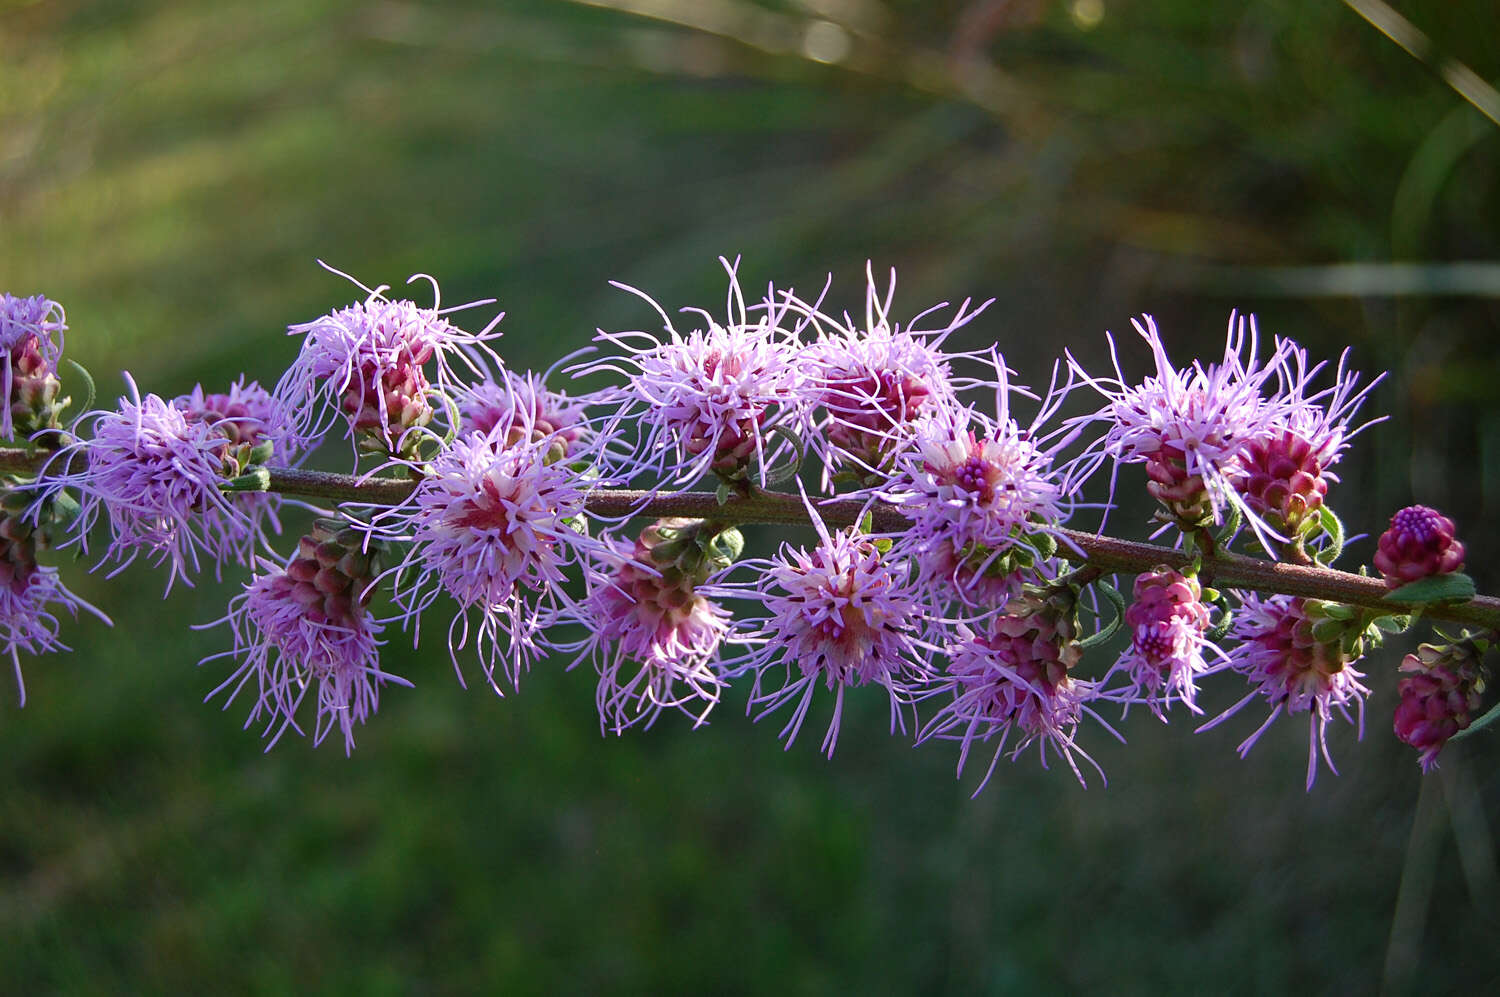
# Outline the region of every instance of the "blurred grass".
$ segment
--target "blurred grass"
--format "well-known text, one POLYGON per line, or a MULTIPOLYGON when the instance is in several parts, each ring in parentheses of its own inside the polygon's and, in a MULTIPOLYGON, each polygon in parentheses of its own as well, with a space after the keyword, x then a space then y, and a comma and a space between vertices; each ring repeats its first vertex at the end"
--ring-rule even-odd
MULTIPOLYGON (((1327 357, 1352 344, 1357 368, 1392 372, 1371 406, 1394 417, 1361 438, 1335 495, 1352 528, 1377 534, 1390 510, 1415 499, 1443 506, 1461 523, 1482 588, 1495 591, 1493 518, 1500 489, 1496 296, 1305 297, 1266 287, 1263 268, 1368 262, 1500 261, 1500 137, 1446 86, 1337 3, 1113 2, 1087 31, 1066 3, 635 4, 690 21, 728 10, 724 34, 596 6, 536 0, 503 4, 271 2, 0 4, 0 289, 54 296, 69 307, 69 352, 94 369, 107 399, 123 366, 163 395, 244 372, 270 382, 294 352, 281 331, 355 297, 316 257, 374 284, 432 272, 449 302, 499 297, 510 362, 543 367, 593 333, 648 320, 610 277, 647 289, 668 307, 722 301, 717 255, 745 253, 745 281, 816 289, 833 270, 836 300, 857 304, 864 261, 900 268, 899 316, 946 298, 997 297, 968 342, 995 340, 1032 383, 1062 346, 1097 357, 1103 331, 1151 309, 1178 355, 1215 349, 1231 305, 1327 357), (796 51, 818 19, 839 25, 849 49, 841 65, 821 65, 796 51)), ((1242 764, 1231 752, 1248 725, 1197 736, 1133 716, 1127 749, 1088 737, 1112 783, 1086 791, 1030 759, 1003 767, 978 801, 951 777, 952 753, 885 737, 882 704, 859 701, 831 764, 804 742, 789 753, 730 707, 704 732, 673 723, 619 740, 599 739, 587 674, 543 666, 508 700, 460 690, 439 647, 390 655, 418 691, 391 690, 352 759, 290 739, 266 756, 239 718, 201 703, 223 672, 191 667, 222 640, 186 627, 220 615, 227 584, 156 598, 160 576, 134 567, 113 585, 78 568, 71 580, 118 623, 67 628, 74 654, 25 662, 30 704, 0 721, 8 784, 0 810, 0 988, 17 993, 134 991, 920 993, 1483 992, 1500 981, 1492 943, 1493 833, 1500 811, 1494 738, 1457 745, 1419 814, 1417 766, 1388 733, 1396 650, 1372 659, 1373 707, 1364 744, 1340 726, 1332 738, 1343 773, 1301 793, 1306 728, 1283 723, 1242 764), (1442 786, 1471 804, 1450 827, 1442 786)), ((1500 16, 1488 1, 1402 3, 1402 13, 1486 79, 1500 76, 1500 16)))

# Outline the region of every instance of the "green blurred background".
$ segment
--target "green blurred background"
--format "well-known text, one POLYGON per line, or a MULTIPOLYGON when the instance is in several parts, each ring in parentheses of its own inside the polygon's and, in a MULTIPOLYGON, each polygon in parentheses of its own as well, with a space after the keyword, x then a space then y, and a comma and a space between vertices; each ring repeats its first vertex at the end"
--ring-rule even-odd
MULTIPOLYGON (((831 270, 837 303, 859 305, 865 261, 898 268, 897 318, 941 300, 996 297, 965 343, 997 341, 1026 380, 1040 383, 1063 346, 1099 365, 1104 332, 1149 309, 1179 357, 1217 351, 1230 307, 1257 311, 1263 328, 1388 377, 1370 405, 1393 419, 1362 436, 1333 497, 1353 530, 1379 533, 1392 510, 1416 499, 1457 518, 1483 590, 1498 589, 1492 521, 1500 501, 1500 130, 1449 83, 1500 78, 1500 14, 1493 0, 1400 0, 1401 13, 1426 34, 1426 65, 1336 0, 783 0, 456 3, 334 0, 0 3, 0 289, 66 303, 69 353, 92 368, 108 401, 123 367, 166 396, 245 373, 271 383, 295 351, 283 328, 352 301, 351 287, 315 266, 319 257, 373 284, 431 272, 450 301, 499 297, 509 362, 543 367, 603 328, 640 328, 651 316, 607 279, 645 287, 667 306, 723 302, 718 254, 743 254, 745 283, 817 289, 831 270)), ((29 705, 0 695, 0 992, 1015 993, 1491 993, 1500 981, 1494 938, 1500 739, 1456 745, 1428 779, 1388 731, 1399 646, 1369 661, 1374 697, 1363 744, 1342 724, 1331 735, 1341 772, 1302 792, 1306 725, 1284 721, 1241 763, 1232 750, 1256 717, 1199 736, 1133 715, 1123 748, 1094 728, 1084 738, 1111 778, 1087 790, 1033 758, 1002 766, 979 800, 953 776, 954 752, 888 738, 879 697, 859 697, 832 763, 808 735, 788 753, 729 704, 705 731, 668 718, 650 732, 600 739, 587 671, 538 666, 517 697, 460 691, 439 645, 388 655, 418 691, 390 690, 352 757, 290 737, 267 756, 237 703, 225 715, 201 701, 225 670, 194 667, 225 635, 187 629, 220 614, 230 586, 206 582, 161 601, 162 574, 136 566, 111 585, 75 565, 69 580, 117 620, 66 627, 74 653, 25 662, 29 705)))

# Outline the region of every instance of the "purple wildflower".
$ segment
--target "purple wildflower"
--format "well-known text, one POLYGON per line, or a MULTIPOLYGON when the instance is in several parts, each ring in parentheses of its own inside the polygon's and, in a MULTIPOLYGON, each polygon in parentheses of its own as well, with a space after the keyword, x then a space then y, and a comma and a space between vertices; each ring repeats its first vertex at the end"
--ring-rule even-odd
POLYGON ((816 513, 809 508, 820 542, 810 551, 784 544, 774 560, 745 563, 759 571, 749 594, 763 601, 769 615, 750 631, 747 640, 759 645, 738 661, 724 663, 726 671, 755 671, 756 678, 748 709, 764 707, 758 719, 794 702, 793 713, 781 733, 789 749, 801 729, 818 684, 836 692, 832 718, 822 743, 822 751, 831 758, 837 744, 846 689, 869 684, 884 687, 890 700, 892 732, 906 729, 904 715, 918 687, 928 682, 932 649, 916 633, 924 618, 905 563, 881 551, 876 539, 849 528, 830 534, 816 513), (780 687, 762 692, 766 674, 779 663, 783 667, 780 687))
POLYGON ((919 418, 937 409, 957 405, 949 355, 940 349, 947 337, 977 316, 989 301, 970 311, 966 300, 944 327, 934 332, 920 331, 915 327, 942 304, 921 314, 904 328, 888 319, 895 285, 894 270, 884 297, 878 292, 872 272, 867 268, 866 310, 863 323, 857 323, 846 314, 841 322, 806 306, 821 335, 802 353, 810 371, 808 388, 827 414, 809 440, 825 466, 825 479, 843 470, 858 479, 889 474, 893 453, 910 434, 919 418))
POLYGON ((1119 463, 1146 463, 1149 490, 1185 530, 1223 521, 1229 506, 1239 506, 1263 539, 1270 530, 1233 486, 1238 460, 1252 442, 1278 429, 1277 410, 1263 395, 1263 389, 1294 345, 1280 339, 1269 361, 1262 365, 1256 359, 1258 340, 1254 320, 1231 315, 1222 363, 1178 369, 1171 364, 1151 316, 1131 323, 1153 352, 1158 374, 1129 387, 1116 359, 1114 378, 1091 378, 1070 355, 1072 370, 1107 399, 1103 409, 1079 422, 1104 421, 1108 429, 1090 450, 1119 463))
POLYGON ((3 292, 0 296, 0 393, 0 438, 13 439, 57 426, 60 407, 56 401, 60 386, 57 373, 66 325, 62 305, 40 295, 20 298, 3 292))
POLYGON ((909 445, 897 455, 897 476, 874 494, 898 505, 912 524, 899 543, 914 550, 923 574, 938 594, 934 606, 945 604, 952 595, 968 606, 993 605, 997 597, 1009 597, 1019 584, 1019 569, 1035 567, 1040 557, 1037 535, 1053 535, 1065 520, 1070 487, 1068 469, 1054 467, 1056 452, 1072 438, 1058 440, 1036 435, 1036 429, 1055 413, 1064 393, 1052 391, 1030 429, 1022 429, 1009 413, 1009 395, 1012 391, 1003 362, 995 355, 997 414, 992 420, 971 409, 946 405, 917 423, 909 445))
POLYGON ((1209 670, 1205 650, 1222 657, 1224 653, 1206 639, 1211 621, 1210 609, 1203 601, 1203 588, 1195 576, 1164 566, 1136 575, 1133 604, 1126 610, 1125 621, 1130 630, 1131 646, 1123 653, 1116 667, 1125 671, 1131 681, 1128 689, 1109 698, 1123 698, 1126 703, 1145 702, 1161 719, 1175 697, 1194 713, 1202 713, 1195 701, 1197 690, 1195 680, 1209 670))
POLYGON ((111 620, 96 608, 76 596, 64 586, 55 568, 38 565, 36 558, 39 542, 45 541, 45 529, 37 526, 24 515, 25 502, 13 503, 19 508, 11 510, 11 501, 0 514, 0 647, 13 661, 21 706, 25 705, 25 689, 19 658, 21 652, 34 655, 69 649, 59 639, 60 625, 53 607, 60 606, 75 617, 80 609, 91 613, 109 625, 111 620))
POLYGON ((701 315, 705 327, 680 335, 659 305, 641 291, 619 284, 614 285, 644 298, 663 319, 666 342, 646 332, 598 333, 596 339, 621 347, 625 355, 591 362, 577 369, 578 376, 608 371, 625 374, 630 382, 618 392, 621 408, 611 425, 640 424, 640 469, 661 473, 676 483, 692 482, 711 470, 727 480, 747 479, 752 463, 762 485, 769 465, 789 450, 789 443, 773 429, 797 435, 804 427, 808 405, 793 331, 780 326, 790 306, 770 289, 763 304, 751 310, 745 304, 733 264, 723 261, 729 276, 728 323, 722 325, 701 309, 684 309, 701 315))
POLYGON ((1035 742, 1045 768, 1049 746, 1063 757, 1080 782, 1085 781, 1074 755, 1080 756, 1098 771, 1098 766, 1076 743, 1076 730, 1095 692, 1093 686, 1069 675, 1081 657, 1071 592, 1028 589, 1008 602, 1003 611, 983 622, 984 630, 976 632, 965 625, 958 626, 959 641, 950 649, 945 688, 953 698, 931 718, 918 737, 919 743, 934 737, 961 741, 958 769, 960 776, 974 745, 998 738, 991 762, 974 795, 984 788, 1014 732, 1019 737, 1009 756, 1015 760, 1035 742))
POLYGON ((594 662, 599 675, 596 698, 602 731, 619 733, 636 724, 651 725, 665 708, 677 708, 701 725, 719 699, 723 683, 712 665, 729 630, 728 613, 698 590, 716 564, 696 544, 699 521, 667 519, 645 528, 633 547, 611 540, 611 553, 602 559, 607 567, 589 571, 589 595, 577 614, 591 634, 579 645, 594 662))
POLYGON ((522 374, 503 369, 497 378, 480 382, 466 389, 457 400, 461 416, 460 432, 475 431, 488 436, 500 424, 507 426, 507 443, 517 442, 525 432, 531 438, 550 438, 558 459, 575 459, 594 436, 586 412, 588 402, 546 388, 542 376, 529 372, 522 374))
POLYGON ((334 521, 321 521, 299 543, 299 549, 283 569, 261 561, 262 570, 230 603, 230 612, 215 624, 228 623, 234 635, 233 649, 205 658, 200 664, 228 656, 241 662, 229 678, 209 696, 228 690, 225 709, 253 680, 257 695, 245 724, 247 728, 265 716, 269 750, 289 727, 303 733, 294 718, 309 689, 316 687, 315 746, 337 726, 342 731, 346 753, 352 752, 354 723, 362 724, 377 710, 380 686, 387 682, 410 687, 409 681, 381 670, 378 651, 382 624, 371 617, 366 606, 373 591, 371 558, 358 531, 334 521))
POLYGON ((118 410, 92 412, 83 418, 92 421, 92 437, 71 444, 51 459, 62 471, 44 470, 39 487, 47 497, 68 486, 79 490, 81 509, 75 525, 75 540, 87 552, 87 535, 103 510, 108 516, 113 538, 104 558, 120 561, 111 578, 146 550, 157 564, 171 562, 168 591, 175 580, 200 570, 200 555, 207 555, 217 568, 225 560, 249 564, 259 537, 256 522, 231 503, 219 486, 225 475, 226 436, 210 422, 189 419, 183 411, 153 393, 142 397, 129 373, 124 374, 130 394, 120 398, 118 410), (84 467, 77 469, 77 456, 82 454, 84 467))
POLYGON ((1266 430, 1249 440, 1228 473, 1249 507, 1272 531, 1291 540, 1311 530, 1330 484, 1339 478, 1327 469, 1338 462, 1352 437, 1375 421, 1350 430, 1349 423, 1368 394, 1384 375, 1358 388, 1359 374, 1346 370, 1347 351, 1340 361, 1331 386, 1316 390, 1312 387, 1326 364, 1311 364, 1306 351, 1279 339, 1276 352, 1281 358, 1278 386, 1268 405, 1269 421, 1266 430))
POLYGON ((248 381, 242 376, 223 393, 207 393, 197 384, 192 391, 173 400, 173 404, 191 421, 199 421, 212 426, 226 438, 230 449, 254 448, 268 442, 273 445, 273 452, 281 461, 290 461, 298 455, 288 412, 273 396, 255 381, 248 381))
POLYGON ((1359 735, 1363 734, 1364 702, 1371 691, 1359 681, 1365 676, 1351 666, 1362 652, 1368 626, 1359 611, 1339 604, 1282 595, 1263 598, 1251 593, 1239 593, 1242 605, 1230 629, 1230 637, 1239 643, 1227 652, 1231 666, 1251 683, 1252 692, 1198 730, 1213 728, 1256 698, 1264 697, 1273 707, 1265 722, 1238 746, 1242 758, 1281 714, 1310 714, 1307 784, 1309 790, 1315 780, 1319 755, 1338 774, 1327 747, 1326 729, 1335 709, 1348 721, 1350 704, 1357 710, 1359 735))
POLYGON ((436 454, 409 500, 374 517, 369 531, 378 539, 411 542, 411 550, 397 570, 397 600, 408 620, 418 617, 442 592, 452 597, 461 609, 449 628, 449 651, 458 670, 457 651, 473 640, 491 686, 498 693, 493 671, 500 664, 514 687, 524 666, 541 652, 539 641, 565 596, 566 569, 607 550, 572 525, 584 510, 585 490, 600 482, 556 458, 561 444, 556 433, 542 434, 524 410, 492 427, 488 435, 470 432, 436 454))
MULTIPOLYGON (((384 297, 385 286, 371 290, 348 278, 369 293, 365 300, 306 323, 290 326, 288 334, 305 336, 299 355, 278 383, 275 394, 292 414, 298 449, 313 449, 341 414, 349 425, 346 435, 364 449, 392 455, 408 454, 434 416, 434 391, 454 396, 459 382, 454 368, 461 366, 475 374, 483 373, 474 354, 483 354, 500 366, 486 345, 502 315, 498 315, 478 334, 469 334, 449 323, 446 314, 492 302, 479 301, 449 309, 420 307, 410 300, 391 301, 384 297), (435 367, 435 383, 426 371, 429 363, 435 367)), ((428 279, 438 299, 437 283, 419 274, 409 280, 428 279)))
MULTIPOLYGON (((286 409, 258 383, 240 378, 224 393, 206 393, 199 384, 190 393, 173 399, 172 406, 182 412, 189 422, 206 425, 223 438, 220 447, 223 475, 229 479, 255 465, 265 465, 274 454, 279 463, 289 463, 299 456, 286 409)), ((228 496, 233 515, 227 515, 217 506, 204 509, 198 522, 217 565, 225 560, 243 560, 245 552, 266 541, 266 528, 279 535, 282 529, 277 513, 284 499, 270 492, 244 491, 228 496)))

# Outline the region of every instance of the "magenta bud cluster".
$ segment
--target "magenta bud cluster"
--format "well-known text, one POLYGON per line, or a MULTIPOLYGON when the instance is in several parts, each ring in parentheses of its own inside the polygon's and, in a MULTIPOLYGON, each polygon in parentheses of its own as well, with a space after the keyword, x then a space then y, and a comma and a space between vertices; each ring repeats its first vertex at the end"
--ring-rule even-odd
MULTIPOLYGON (((722 261, 729 281, 723 309, 668 311, 642 291, 644 329, 600 331, 545 374, 507 366, 492 300, 443 307, 435 279, 415 277, 430 305, 357 283, 358 300, 288 327, 298 354, 277 377, 172 393, 143 392, 130 376, 116 405, 77 412, 60 368, 64 310, 46 297, 0 297, 0 364, 5 371, 0 493, 0 644, 14 660, 62 649, 58 611, 101 613, 69 593, 43 553, 74 549, 113 577, 141 560, 167 571, 166 587, 235 571, 245 579, 222 619, 206 624, 229 644, 200 663, 223 676, 210 698, 236 708, 274 745, 289 731, 338 739, 349 752, 388 688, 415 684, 382 664, 391 644, 443 643, 459 683, 478 673, 498 696, 513 696, 546 671, 591 670, 600 731, 613 736, 666 721, 708 725, 736 686, 754 719, 775 717, 788 749, 812 723, 831 758, 861 696, 886 704, 890 733, 954 751, 957 770, 988 784, 1001 758, 1060 760, 1081 781, 1101 772, 1090 743, 1122 735, 1104 713, 1142 707, 1163 723, 1187 713, 1206 731, 1258 702, 1263 720, 1241 743, 1242 755, 1282 716, 1307 722, 1309 788, 1321 765, 1334 766, 1329 729, 1337 718, 1363 729, 1366 655, 1409 621, 1381 603, 1218 584, 1214 574, 1232 561, 1287 559, 1335 583, 1343 530, 1329 505, 1363 403, 1378 380, 1314 360, 1289 338, 1261 339, 1253 316, 1231 315, 1222 356, 1176 364, 1150 316, 1133 322, 1149 372, 1126 374, 1130 354, 1110 340, 1113 369, 1099 372, 1065 353, 1042 388, 1028 386, 995 345, 959 349, 991 302, 934 305, 902 322, 888 281, 868 270, 862 310, 852 314, 771 284, 758 299, 744 294, 737 262, 722 261), (1114 509, 1119 488, 1142 491, 1158 504, 1147 532, 1176 542, 1124 559, 1074 521, 1114 509), (746 550, 744 522, 800 524, 801 536, 764 551, 746 550), (1200 690, 1211 680, 1241 689, 1229 708, 1205 719, 1200 690), (349 462, 346 476, 306 469, 330 445, 349 462), (463 317, 479 308, 489 317, 469 332, 463 317)), ((1395 728, 1427 766, 1480 706, 1479 665, 1445 652, 1404 677, 1395 728)), ((1450 520, 1416 506, 1396 514, 1375 563, 1392 585, 1463 566, 1450 520)))
POLYGON ((1398 684, 1399 701, 1394 715, 1394 729, 1398 738, 1417 750, 1424 771, 1432 768, 1445 744, 1456 734, 1468 728, 1480 709, 1485 688, 1485 673, 1482 662, 1483 652, 1472 639, 1446 644, 1422 644, 1417 652, 1406 656, 1400 666, 1402 677, 1398 684))
POLYGON ((1380 536, 1374 565, 1392 589, 1423 578, 1461 571, 1464 566, 1465 547, 1457 538, 1454 522, 1436 510, 1422 505, 1414 505, 1399 510, 1391 519, 1389 528, 1380 536))

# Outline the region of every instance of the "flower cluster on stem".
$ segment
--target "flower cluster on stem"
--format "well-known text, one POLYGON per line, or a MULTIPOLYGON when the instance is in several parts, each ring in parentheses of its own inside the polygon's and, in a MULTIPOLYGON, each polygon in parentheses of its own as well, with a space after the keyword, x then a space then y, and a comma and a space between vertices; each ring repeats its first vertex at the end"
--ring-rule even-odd
POLYGON ((998 348, 952 349, 990 302, 937 305, 900 322, 893 292, 869 271, 861 319, 775 286, 750 304, 728 260, 723 313, 688 307, 679 321, 640 290, 661 331, 604 332, 544 375, 508 367, 495 349, 497 316, 468 333, 456 308, 421 304, 360 285, 361 300, 289 327, 301 349, 270 392, 250 379, 170 397, 129 389, 116 405, 67 420, 61 372, 63 309, 45 297, 0 297, 0 360, 5 376, 0 455, 0 644, 14 660, 62 649, 57 608, 103 615, 71 594, 37 555, 53 546, 87 551, 106 527, 109 541, 95 565, 118 575, 142 555, 188 585, 206 567, 252 572, 222 619, 231 646, 202 662, 231 664, 213 696, 249 705, 247 721, 274 744, 290 729, 320 742, 337 729, 348 752, 387 685, 412 685, 380 663, 384 643, 439 625, 460 684, 473 663, 498 695, 552 659, 593 668, 600 731, 617 735, 678 713, 699 728, 738 685, 755 719, 777 717, 788 749, 812 722, 830 758, 868 686, 888 706, 890 733, 955 746, 961 777, 977 750, 987 785, 1001 758, 1061 759, 1080 782, 1101 771, 1090 746, 1102 736, 1124 739, 1100 711, 1144 707, 1162 721, 1202 712, 1205 684, 1241 682, 1235 702, 1196 728, 1214 729, 1258 701, 1267 715, 1239 744, 1242 756, 1283 716, 1308 716, 1307 787, 1332 757, 1330 723, 1341 716, 1363 731, 1369 653, 1419 618, 1454 620, 1480 629, 1406 657, 1393 728, 1429 769, 1452 737, 1482 724, 1484 655, 1500 626, 1500 601, 1474 596, 1453 520, 1420 505, 1398 512, 1379 544, 1378 578, 1333 570, 1344 544, 1333 471, 1361 430, 1355 418, 1379 379, 1315 361, 1288 338, 1262 343, 1253 316, 1231 315, 1222 358, 1175 365, 1152 318, 1133 321, 1155 372, 1133 380, 1111 338, 1112 373, 1095 374, 1069 353, 1037 392, 1020 383, 998 348), (1078 509, 1113 508, 1120 488, 1140 488, 1158 503, 1152 544, 1080 531, 1070 522, 1078 509), (741 522, 798 523, 812 532, 766 556, 744 555, 741 522), (348 476, 304 469, 336 427, 353 446, 348 476), (559 369, 600 386, 577 392, 554 384, 559 369), (296 524, 293 553, 274 552, 285 524, 296 524))

